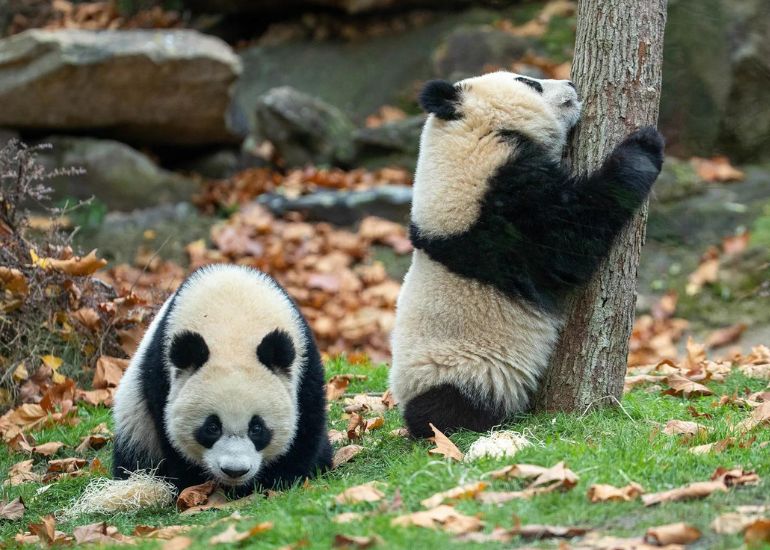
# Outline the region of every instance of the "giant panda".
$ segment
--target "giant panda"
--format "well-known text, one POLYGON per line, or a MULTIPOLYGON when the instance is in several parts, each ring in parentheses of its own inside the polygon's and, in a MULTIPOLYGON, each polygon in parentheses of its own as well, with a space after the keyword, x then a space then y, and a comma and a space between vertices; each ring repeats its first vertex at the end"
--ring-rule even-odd
POLYGON ((587 282, 609 250, 614 237, 642 205, 660 171, 663 158, 663 139, 653 127, 638 129, 617 146, 594 174, 573 178, 561 161, 570 132, 580 118, 581 104, 574 85, 568 80, 542 80, 508 72, 496 72, 458 82, 432 81, 425 85, 419 100, 429 115, 422 131, 414 184, 410 236, 415 250, 398 299, 392 346, 391 390, 400 405, 409 431, 418 438, 433 435, 428 423, 447 433, 461 428, 484 432, 512 415, 526 410, 556 343, 563 320, 566 295, 587 282))
POLYGON ((331 466, 331 448, 327 433, 323 369, 319 353, 305 319, 283 289, 270 277, 252 268, 230 265, 213 265, 196 270, 162 306, 144 336, 116 391, 113 411, 115 430, 113 475, 122 480, 135 470, 153 470, 180 489, 212 479, 241 497, 257 488, 271 488, 288 485, 331 466))

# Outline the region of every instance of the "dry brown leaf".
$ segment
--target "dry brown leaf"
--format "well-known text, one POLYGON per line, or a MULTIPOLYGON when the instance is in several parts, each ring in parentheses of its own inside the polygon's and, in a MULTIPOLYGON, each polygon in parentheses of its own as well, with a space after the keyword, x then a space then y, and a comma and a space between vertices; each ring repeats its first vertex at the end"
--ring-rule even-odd
POLYGON ((645 539, 651 543, 660 546, 664 546, 672 544, 679 544, 684 545, 692 543, 701 538, 701 532, 695 527, 686 523, 675 523, 651 528, 646 531, 645 539))
POLYGON ((144 525, 135 526, 133 534, 138 537, 165 540, 170 540, 192 529, 192 526, 188 525, 174 525, 162 527, 156 527, 144 525))
POLYGON ((727 327, 713 331, 706 339, 706 347, 712 349, 721 347, 737 342, 748 327, 745 323, 738 323, 727 327))
POLYGON ((386 405, 382 402, 382 398, 377 396, 372 396, 364 394, 358 394, 350 398, 346 398, 344 402, 345 403, 344 412, 349 413, 370 411, 382 413, 386 411, 387 409, 386 405))
POLYGON ((380 500, 385 496, 383 492, 376 487, 377 483, 373 481, 346 489, 334 498, 337 504, 354 504, 362 502, 376 502, 380 500))
POLYGON ((202 484, 188 487, 181 491, 177 499, 177 508, 180 512, 188 509, 206 504, 218 486, 215 481, 211 480, 202 484))
POLYGON ((333 429, 328 430, 328 435, 330 443, 334 444, 344 442, 347 438, 347 434, 341 431, 333 429))
POLYGON ((755 364, 741 365, 737 368, 741 373, 748 377, 762 379, 766 380, 770 380, 770 363, 763 364, 755 364))
POLYGON ((53 460, 49 460, 47 471, 50 473, 70 473, 78 471, 89 463, 86 459, 75 457, 60 459, 53 460))
POLYGON ((716 156, 709 159, 694 157, 690 160, 699 178, 707 182, 718 182, 723 183, 741 181, 745 178, 745 173, 731 165, 729 159, 725 156, 716 156))
POLYGON ((0 284, 5 290, 18 295, 26 296, 28 292, 28 284, 26 278, 22 272, 17 269, 4 266, 0 266, 0 284))
POLYGON ((770 401, 766 401, 754 410, 750 416, 750 417, 739 423, 736 427, 740 433, 746 433, 754 429, 758 426, 770 423, 770 401))
POLYGON ((745 528, 753 522, 759 519, 763 519, 765 515, 770 514, 770 506, 756 505, 737 506, 736 512, 731 512, 722 514, 713 520, 710 527, 718 534, 734 534, 743 532, 745 528))
POLYGON ((720 453, 735 444, 735 438, 729 437, 719 441, 693 447, 689 449, 690 453, 697 454, 720 453))
POLYGON ((662 394, 665 395, 682 396, 687 398, 713 395, 713 391, 707 387, 678 374, 670 374, 664 380, 670 389, 663 391, 662 394))
POLYGON ((171 539, 164 543, 161 550, 185 550, 191 546, 193 542, 191 538, 184 536, 179 536, 171 539))
POLYGON ((463 454, 450 439, 432 424, 429 424, 434 434, 433 440, 437 448, 428 450, 430 454, 438 454, 457 461, 462 461, 463 457, 463 454))
POLYGON ((699 436, 706 435, 708 431, 706 427, 695 422, 679 420, 669 420, 662 431, 665 435, 676 435, 699 436))
POLYGON ((30 459, 15 464, 8 470, 8 478, 4 483, 11 486, 16 486, 28 482, 40 482, 43 477, 38 474, 32 472, 33 464, 34 460, 30 459))
POLYGON ((332 521, 335 523, 341 524, 357 522, 361 521, 365 516, 363 514, 356 512, 345 512, 337 515, 332 518, 332 521))
POLYGON ((709 258, 703 262, 689 275, 686 290, 687 295, 692 296, 698 294, 706 284, 712 284, 718 281, 720 263, 718 258, 709 258))
POLYGON ((486 482, 476 482, 468 484, 437 493, 432 496, 421 501, 421 505, 426 508, 433 508, 448 501, 476 498, 478 494, 487 488, 486 482))
POLYGON ((535 489, 526 489, 521 491, 486 491, 476 495, 475 499, 483 504, 500 505, 508 502, 512 500, 524 500, 529 499, 536 495, 546 491, 535 489))
POLYGON ((20 519, 23 517, 25 510, 25 506, 21 497, 18 497, 9 502, 0 501, 0 519, 15 521, 20 519))
POLYGON ((355 440, 360 439, 364 432, 366 428, 366 420, 362 416, 357 413, 352 413, 350 416, 346 432, 347 438, 352 441, 355 440))
POLYGON ((407 438, 411 435, 410 434, 407 428, 403 427, 401 427, 395 429, 390 432, 389 432, 391 436, 396 437, 407 438))
POLYGON ((572 538, 584 535, 590 531, 589 528, 569 526, 557 526, 547 525, 529 524, 515 528, 516 533, 520 536, 527 539, 563 538, 572 538))
POLYGON ((758 519, 746 526, 744 534, 744 540, 748 546, 760 543, 770 543, 770 519, 764 518, 762 519, 758 519))
POLYGON ((124 372, 128 366, 128 360, 103 355, 98 358, 94 374, 92 385, 95 389, 101 389, 113 387, 117 387, 122 377, 124 372))
POLYGON ((339 449, 334 453, 332 467, 334 469, 350 461, 359 453, 364 450, 364 447, 357 445, 348 445, 339 449))
POLYGON ((387 389, 383 395, 381 399, 382 404, 386 406, 386 410, 391 410, 395 408, 397 404, 397 402, 390 389, 387 389))
POLYGON ((76 447, 75 451, 79 453, 83 453, 89 450, 97 450, 103 447, 107 443, 109 439, 107 436, 100 434, 90 434, 90 435, 83 437, 80 444, 76 447))
POLYGON ((101 325, 101 319, 97 311, 92 308, 87 307, 83 307, 71 313, 70 316, 76 321, 85 327, 92 331, 97 331, 101 325))
POLYGON ((489 473, 490 477, 494 479, 509 479, 513 478, 520 479, 529 479, 536 478, 548 470, 548 468, 536 465, 526 464, 514 464, 502 468, 489 473))
POLYGON ((107 261, 96 257, 96 250, 92 250, 88 255, 82 257, 76 256, 68 259, 62 260, 51 258, 36 258, 33 255, 33 262, 40 267, 61 272, 73 276, 85 276, 90 275, 107 265, 107 261))
POLYGON ((54 442, 56 441, 34 446, 30 449, 32 453, 41 455, 46 457, 54 455, 64 444, 60 442, 54 442))
POLYGON ((334 548, 343 548, 348 549, 353 548, 364 549, 372 547, 383 543, 383 539, 377 535, 365 536, 356 536, 340 534, 336 534, 333 541, 332 546, 334 548))
POLYGON ((552 467, 547 469, 543 472, 529 485, 528 489, 541 488, 546 488, 550 491, 555 489, 568 490, 577 485, 579 478, 572 470, 566 468, 565 463, 562 461, 552 467))
POLYGON ((743 231, 738 234, 727 236, 722 239, 722 250, 727 255, 734 255, 742 252, 749 246, 751 234, 747 231, 743 231))
POLYGON ((639 483, 632 482, 625 486, 620 488, 606 484, 595 484, 589 487, 587 496, 591 503, 614 501, 630 501, 635 500, 644 493, 643 487, 639 483))
POLYGON ((624 381, 624 394, 639 386, 650 383, 656 384, 665 380, 665 376, 657 375, 640 374, 638 375, 633 375, 625 376, 624 381))
POLYGON ((391 525, 404 527, 409 526, 415 526, 433 529, 440 529, 451 533, 458 534, 466 533, 481 530, 484 524, 478 517, 464 515, 451 506, 447 505, 442 505, 425 511, 420 511, 405 515, 399 516, 391 520, 391 525))
POLYGON ((326 393, 327 401, 330 402, 339 399, 346 391, 350 383, 350 379, 338 376, 333 376, 326 385, 326 393))
POLYGON ((381 428, 384 424, 384 417, 376 417, 372 419, 366 419, 365 431, 370 431, 381 428))
POLYGON ((270 530, 274 527, 272 522, 263 522, 253 526, 249 530, 242 532, 237 531, 235 525, 231 524, 221 533, 210 538, 208 542, 212 545, 223 544, 229 544, 242 542, 259 534, 270 530))
POLYGON ((84 390, 76 389, 76 400, 85 402, 85 403, 96 406, 100 405, 111 406, 115 393, 116 388, 111 387, 111 388, 98 389, 94 390, 84 390))
POLYGON ((666 502, 704 498, 718 491, 726 492, 728 488, 724 481, 720 479, 713 481, 708 481, 694 482, 684 486, 670 490, 651 494, 643 495, 642 500, 645 506, 650 506, 666 502))
POLYGON ((117 541, 123 543, 132 541, 131 537, 123 535, 113 526, 109 526, 104 522, 96 523, 75 527, 73 531, 73 536, 77 544, 86 544, 90 543, 105 544, 115 544, 117 541))
POLYGON ((718 467, 712 475, 711 480, 718 480, 723 482, 726 486, 730 487, 744 485, 755 485, 759 483, 760 479, 758 475, 752 471, 746 471, 741 468, 728 469, 723 467, 718 467))
POLYGON ((17 535, 16 541, 36 544, 42 542, 47 546, 51 546, 55 544, 66 544, 73 541, 72 537, 68 536, 64 533, 55 529, 56 524, 55 519, 52 515, 48 515, 41 518, 40 523, 28 524, 29 534, 37 539, 29 538, 24 541, 24 535, 17 535))

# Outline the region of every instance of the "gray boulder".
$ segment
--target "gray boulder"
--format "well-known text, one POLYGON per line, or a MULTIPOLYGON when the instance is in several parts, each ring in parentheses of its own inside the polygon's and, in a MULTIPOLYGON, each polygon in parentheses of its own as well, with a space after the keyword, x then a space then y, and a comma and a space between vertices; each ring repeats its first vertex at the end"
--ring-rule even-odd
POLYGON ((256 108, 256 132, 258 136, 271 141, 288 166, 301 166, 307 164, 347 164, 353 159, 354 153, 353 137, 354 126, 342 111, 333 106, 290 87, 285 86, 270 90, 258 100, 256 108))
POLYGON ((438 48, 433 56, 434 72, 438 77, 454 81, 478 75, 484 72, 486 67, 495 66, 506 68, 530 51, 535 49, 536 43, 528 38, 516 36, 488 25, 481 26, 466 26, 455 29, 438 48))
POLYGON ((0 41, 0 125, 23 130, 90 130, 112 137, 146 143, 193 145, 236 141, 226 119, 230 104, 230 89, 240 71, 240 61, 227 44, 218 39, 190 30, 87 31, 66 29, 53 31, 30 30, 0 41))
POLYGON ((401 223, 408 222, 412 195, 412 187, 392 184, 361 191, 320 191, 307 195, 291 198, 276 193, 261 195, 256 202, 265 206, 276 215, 282 215, 287 212, 301 212, 308 220, 329 222, 336 225, 345 226, 353 225, 367 216, 375 216, 401 223))
POLYGON ((54 197, 84 199, 95 196, 111 209, 130 210, 160 203, 188 200, 198 187, 194 181, 160 168, 147 156, 125 144, 116 141, 87 138, 53 136, 42 141, 52 145, 52 149, 42 152, 39 156, 41 163, 51 170, 73 167, 85 169, 85 174, 57 176, 48 183, 54 190, 54 197))

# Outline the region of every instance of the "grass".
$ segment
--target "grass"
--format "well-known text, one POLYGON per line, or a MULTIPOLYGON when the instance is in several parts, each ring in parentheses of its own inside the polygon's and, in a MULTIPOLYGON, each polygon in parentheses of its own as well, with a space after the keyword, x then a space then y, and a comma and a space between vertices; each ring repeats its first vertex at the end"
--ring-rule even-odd
MULTIPOLYGON (((688 405, 714 416, 696 420, 709 428, 709 436, 690 445, 719 440, 727 435, 729 426, 746 417, 747 413, 731 407, 713 408, 718 396, 687 400, 638 389, 623 398, 623 408, 599 410, 584 415, 548 414, 525 416, 507 427, 526 434, 536 444, 521 451, 514 460, 485 459, 472 463, 454 463, 429 454, 430 442, 415 442, 389 434, 402 424, 397 410, 387 412, 384 427, 364 437, 365 450, 351 462, 315 480, 267 498, 260 496, 239 509, 243 518, 235 524, 241 532, 262 521, 272 521, 275 527, 242 544, 274 549, 299 543, 308 548, 329 548, 335 534, 360 535, 379 534, 387 548, 435 548, 454 543, 450 534, 414 527, 390 527, 393 516, 422 509, 419 501, 435 493, 483 478, 486 472, 515 461, 550 466, 563 459, 580 477, 579 485, 569 492, 540 495, 528 501, 513 501, 499 507, 461 500, 456 506, 462 513, 481 514, 489 531, 495 526, 511 527, 516 516, 524 523, 588 526, 618 536, 642 536, 648 527, 680 521, 692 523, 704 533, 698 545, 704 548, 734 548, 742 544, 741 535, 725 536, 715 534, 708 526, 714 517, 743 504, 765 504, 769 502, 770 448, 760 449, 760 443, 770 441, 770 429, 757 429, 756 440, 748 448, 732 447, 720 454, 693 456, 679 439, 661 434, 660 425, 671 419, 692 419, 688 405), (708 478, 718 466, 738 466, 754 470, 764 479, 759 486, 738 488, 700 500, 645 508, 640 502, 589 504, 585 493, 592 483, 608 483, 621 486, 632 480, 641 483, 649 493, 708 478), (379 503, 336 506, 334 497, 346 488, 373 480, 380 480, 389 503, 398 490, 404 502, 401 512, 377 513, 379 503), (333 516, 346 511, 373 512, 360 522, 341 525, 331 522, 333 516)), ((1 489, 3 501, 21 495, 28 507, 23 520, 0 522, 0 540, 7 541, 41 516, 64 508, 81 493, 90 478, 86 476, 60 480, 41 493, 41 485, 33 483, 1 489)), ((195 540, 195 547, 207 547, 209 537, 224 531, 226 524, 209 525, 233 511, 209 511, 193 516, 179 515, 170 508, 114 517, 91 516, 56 526, 67 533, 77 525, 104 520, 130 535, 136 525, 166 525, 191 524, 197 527, 187 535, 195 540)), ((38 442, 61 441, 68 445, 59 456, 73 455, 79 439, 96 425, 109 419, 108 409, 80 407, 81 424, 73 427, 54 427, 34 434, 38 442)), ((351 365, 342 360, 333 360, 327 363, 327 375, 350 373, 369 375, 367 380, 352 382, 349 392, 384 391, 388 372, 385 367, 351 365)), ((711 384, 717 394, 727 394, 749 388, 756 392, 767 384, 735 373, 723 384, 711 384)), ((9 467, 27 456, 11 453, 6 446, 0 448, 0 478, 5 479, 9 467)), ((340 401, 333 403, 330 413, 330 428, 344 430, 346 426, 340 401)), ((464 452, 475 439, 477 434, 459 433, 451 438, 464 452)), ((522 487, 518 481, 494 481, 492 490, 510 490, 522 487)), ((110 467, 110 445, 93 454, 110 467)), ((158 542, 140 540, 138 547, 158 547, 158 542)), ((490 542, 485 548, 503 547, 490 542)))

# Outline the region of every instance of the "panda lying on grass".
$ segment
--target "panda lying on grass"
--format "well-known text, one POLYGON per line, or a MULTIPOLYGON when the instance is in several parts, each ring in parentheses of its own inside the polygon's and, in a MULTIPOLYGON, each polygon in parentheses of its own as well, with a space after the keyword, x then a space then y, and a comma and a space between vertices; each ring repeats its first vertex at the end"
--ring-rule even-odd
POLYGON ((560 164, 569 133, 579 119, 581 105, 572 82, 561 80, 539 80, 507 72, 497 72, 459 82, 431 81, 423 90, 420 103, 429 114, 422 133, 414 187, 410 233, 415 251, 398 300, 392 347, 391 389, 401 406, 409 432, 418 437, 431 436, 430 422, 445 433, 461 428, 484 431, 527 408, 554 347, 563 320, 565 296, 588 281, 608 252, 614 238, 645 200, 660 171, 663 159, 663 139, 653 127, 640 129, 621 142, 593 175, 574 177, 560 164))
POLYGON ((317 347, 304 318, 282 288, 267 275, 252 269, 230 265, 214 265, 195 271, 163 305, 142 340, 118 388, 114 405, 115 435, 113 473, 116 478, 126 478, 135 470, 153 470, 180 489, 214 479, 240 496, 259 488, 283 487, 331 466, 331 448, 327 434, 323 369, 317 347))

